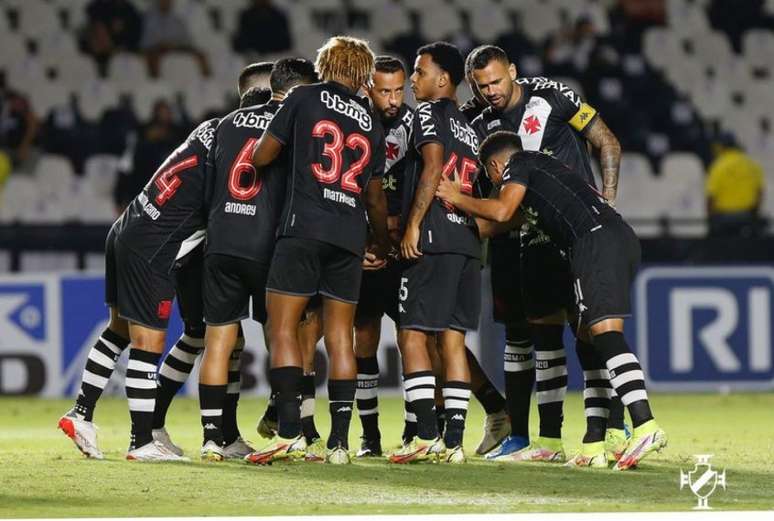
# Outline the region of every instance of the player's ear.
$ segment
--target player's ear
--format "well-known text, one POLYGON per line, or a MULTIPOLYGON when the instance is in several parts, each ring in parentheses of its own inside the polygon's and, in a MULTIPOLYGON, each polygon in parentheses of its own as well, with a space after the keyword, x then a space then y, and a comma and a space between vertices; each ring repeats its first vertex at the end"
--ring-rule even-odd
POLYGON ((442 88, 446 86, 450 81, 450 78, 448 73, 444 71, 439 75, 438 80, 438 87, 442 88))
POLYGON ((511 63, 509 64, 508 70, 510 77, 512 81, 515 81, 517 77, 517 70, 515 64, 511 63))

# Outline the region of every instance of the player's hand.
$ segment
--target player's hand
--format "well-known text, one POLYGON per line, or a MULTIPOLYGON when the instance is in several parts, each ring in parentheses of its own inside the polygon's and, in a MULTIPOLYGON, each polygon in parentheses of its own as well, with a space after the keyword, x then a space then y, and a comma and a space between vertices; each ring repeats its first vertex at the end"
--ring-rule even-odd
POLYGON ((401 241, 400 248, 401 254, 404 259, 416 259, 422 256, 422 252, 419 250, 418 246, 420 235, 419 227, 415 226, 407 226, 402 240, 401 241))
POLYGON ((379 259, 376 254, 370 251, 366 251, 363 259, 362 266, 364 270, 369 271, 375 271, 384 268, 386 264, 386 259, 379 259))
POLYGON ((455 171, 452 181, 444 176, 441 176, 435 195, 437 197, 453 205, 457 202, 457 198, 461 195, 461 183, 455 171))

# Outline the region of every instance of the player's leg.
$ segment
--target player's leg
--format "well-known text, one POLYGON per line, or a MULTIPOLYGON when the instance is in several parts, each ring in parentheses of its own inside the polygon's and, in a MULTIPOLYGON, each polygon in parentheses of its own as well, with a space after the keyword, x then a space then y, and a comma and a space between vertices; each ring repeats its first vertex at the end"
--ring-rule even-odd
POLYGON ((356 399, 358 412, 362 426, 362 443, 356 457, 382 456, 381 437, 378 422, 379 416, 378 401, 379 367, 377 355, 381 330, 381 316, 366 316, 355 320, 355 352, 357 368, 357 382, 356 399))
POLYGON ((201 422, 203 430, 203 443, 201 451, 202 458, 211 461, 219 461, 224 459, 223 448, 226 444, 224 440, 223 429, 223 409, 226 397, 232 352, 236 343, 239 329, 239 323, 229 323, 220 325, 208 324, 205 336, 205 348, 200 369, 199 390, 199 398, 201 414, 201 422))
POLYGON ((444 443, 447 448, 446 461, 452 463, 461 463, 465 461, 462 444, 467 413, 471 393, 470 386, 470 375, 465 346, 465 334, 461 331, 449 329, 439 334, 444 374, 443 387, 443 395, 446 418, 445 427, 443 434, 444 443))
MULTIPOLYGON (((229 367, 226 394, 223 406, 223 418, 224 456, 229 459, 241 459, 254 450, 242 437, 238 425, 237 412, 241 389, 241 365, 245 344, 244 333, 240 323, 237 339, 229 361, 229 367)), ((265 296, 260 299, 265 302, 265 296)))
POLYGON ((301 417, 302 432, 309 448, 307 452, 307 459, 315 461, 319 457, 324 458, 325 446, 315 424, 316 396, 316 383, 315 360, 317 345, 323 336, 322 299, 318 296, 312 298, 305 311, 303 319, 298 328, 298 337, 302 352, 303 370, 302 388, 301 417))
POLYGON ((470 349, 466 347, 466 353, 471 375, 471 387, 473 394, 481 404, 486 414, 484 425, 484 431, 483 436, 476 449, 476 454, 483 454, 490 451, 502 442, 510 434, 510 427, 505 398, 489 379, 473 353, 470 349))

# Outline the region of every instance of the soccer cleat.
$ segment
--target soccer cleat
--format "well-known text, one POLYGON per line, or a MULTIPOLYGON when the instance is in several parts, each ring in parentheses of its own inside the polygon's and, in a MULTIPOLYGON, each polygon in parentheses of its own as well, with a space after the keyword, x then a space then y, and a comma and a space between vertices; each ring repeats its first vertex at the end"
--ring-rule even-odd
POLYGON ((305 461, 310 462, 322 462, 326 461, 327 452, 327 448, 325 443, 321 438, 317 438, 308 444, 304 458, 305 461))
POLYGON ((216 462, 223 461, 225 457, 224 452, 224 448, 220 446, 213 440, 208 440, 202 447, 200 452, 202 461, 216 462))
POLYGON ((352 463, 351 462, 350 456, 346 448, 339 445, 332 449, 327 449, 326 452, 325 463, 332 464, 339 465, 352 463))
POLYGON ((132 461, 182 461, 186 462, 190 461, 188 457, 179 456, 171 452, 162 444, 156 441, 153 441, 140 447, 128 451, 126 455, 126 459, 132 461))
POLYGON ((70 410, 58 420, 58 428, 64 432, 75 444, 78 449, 87 457, 97 459, 105 459, 97 444, 97 426, 92 422, 86 421, 78 417, 74 410, 70 410))
POLYGON ((648 455, 654 452, 660 452, 663 448, 667 446, 667 437, 665 431, 659 427, 655 420, 651 420, 638 427, 636 427, 625 452, 613 467, 613 470, 625 470, 631 468, 636 467, 640 461, 648 455))
POLYGON ((564 462, 566 458, 561 439, 538 437, 537 441, 524 448, 513 453, 492 458, 495 461, 522 462, 535 462, 539 461, 548 462, 564 462))
POLYGON ((160 443, 169 451, 179 456, 183 456, 184 452, 181 448, 173 443, 168 433, 165 428, 155 429, 151 432, 154 440, 160 443))
POLYGON ((475 450, 476 454, 482 455, 488 453, 500 444, 506 438, 511 434, 510 418, 505 410, 486 415, 484 427, 484 434, 478 446, 475 450))
POLYGON ((271 443, 262 449, 249 454, 244 458, 247 462, 260 465, 270 464, 275 461, 288 459, 289 460, 299 459, 304 457, 307 449, 306 442, 303 436, 301 435, 291 439, 285 439, 278 437, 271 443))
POLYGON ((607 429, 604 444, 604 448, 608 462, 616 462, 621 458, 627 447, 628 441, 631 436, 625 429, 607 429))
POLYGON ((264 415, 256 426, 256 430, 258 434, 262 437, 267 439, 271 439, 277 436, 278 422, 273 420, 269 419, 264 415))
POLYGON ((593 443, 583 443, 581 451, 577 454, 563 466, 567 467, 577 468, 580 467, 607 468, 607 458, 605 452, 605 442, 595 442, 593 443))
POLYGON ((454 464, 461 464, 466 462, 467 460, 463 450, 462 446, 458 446, 446 450, 443 460, 445 463, 454 464))
POLYGON ((233 442, 227 445, 223 449, 223 455, 225 459, 244 459, 249 454, 256 450, 250 445, 240 436, 233 442))
POLYGON ((446 449, 443 441, 440 437, 433 440, 416 440, 411 442, 392 454, 389 458, 390 463, 403 464, 426 461, 437 462, 444 456, 446 449))
POLYGON ((529 446, 529 437, 514 435, 509 435, 503 440, 501 444, 485 456, 486 459, 494 459, 502 456, 506 456, 512 454, 529 446))
POLYGON ((362 438, 361 448, 356 452, 356 458, 381 457, 383 454, 380 439, 376 439, 370 440, 366 438, 362 438))

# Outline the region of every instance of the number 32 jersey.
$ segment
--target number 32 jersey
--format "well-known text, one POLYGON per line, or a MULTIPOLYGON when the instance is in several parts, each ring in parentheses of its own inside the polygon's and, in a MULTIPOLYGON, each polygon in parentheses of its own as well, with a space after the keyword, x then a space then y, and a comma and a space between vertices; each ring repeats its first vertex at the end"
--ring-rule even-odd
POLYGON ((189 248, 185 248, 184 242, 202 238, 205 225, 204 200, 205 164, 208 151, 211 146, 216 126, 219 120, 215 118, 200 124, 176 150, 171 153, 154 174, 141 193, 137 195, 114 225, 118 240, 143 258, 156 269, 162 272, 170 271, 176 258, 181 257, 189 248))
POLYGON ((382 178, 385 162, 385 147, 382 127, 365 100, 360 98, 338 83, 327 82, 310 85, 298 86, 292 89, 273 119, 267 131, 284 145, 288 153, 290 183, 279 229, 278 235, 312 239, 332 244, 362 257, 368 233, 363 199, 368 182, 373 178, 382 178))
POLYGON ((252 162, 253 148, 265 131, 279 107, 277 100, 266 104, 238 109, 222 119, 217 128, 213 145, 208 156, 207 173, 207 205, 209 209, 207 228, 207 254, 216 253, 269 263, 276 239, 277 222, 284 202, 286 181, 284 153, 258 176, 252 162))

